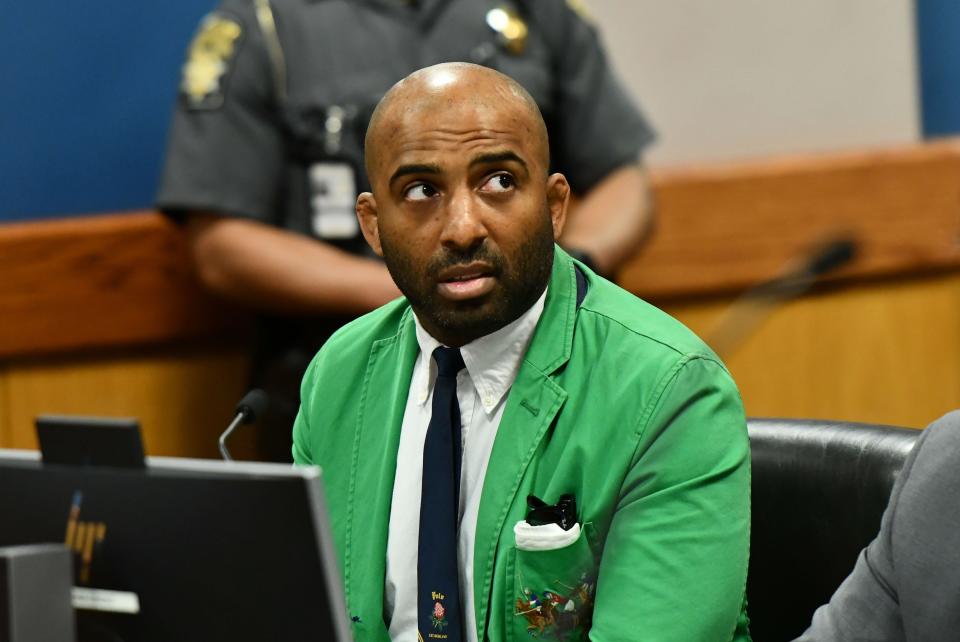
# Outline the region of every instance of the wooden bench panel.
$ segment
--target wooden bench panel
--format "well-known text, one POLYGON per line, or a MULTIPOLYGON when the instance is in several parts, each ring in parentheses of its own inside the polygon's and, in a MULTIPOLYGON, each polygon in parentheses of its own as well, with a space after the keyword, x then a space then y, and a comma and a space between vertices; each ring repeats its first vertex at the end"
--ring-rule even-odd
POLYGON ((858 242, 860 250, 856 260, 836 276, 862 277, 940 269, 960 265, 960 141, 946 141, 898 149, 843 154, 817 155, 707 168, 691 168, 653 172, 658 213, 657 228, 651 242, 622 271, 618 279, 624 287, 644 297, 656 300, 739 290, 778 275, 792 257, 800 257, 825 239, 846 234, 858 242))
POLYGON ((0 358, 80 350, 172 342, 230 332, 242 332, 246 326, 246 316, 203 291, 194 276, 179 228, 157 212, 138 212, 2 225, 0 233, 0 358))
MULTIPOLYGON (((859 258, 835 276, 834 283, 780 309, 727 360, 743 392, 748 413, 923 425, 947 409, 960 406, 960 325, 960 251, 960 142, 948 141, 895 150, 813 156, 716 167, 654 171, 654 187, 659 206, 657 233, 620 274, 624 287, 661 305, 706 337, 737 292, 777 275, 791 261, 829 234, 850 233, 862 243, 859 258)), ((194 279, 180 228, 153 211, 0 225, 0 446, 32 446, 32 418, 41 411, 136 415, 141 418, 151 453, 215 457, 214 442, 246 384, 249 363, 245 343, 219 339, 246 336, 251 315, 209 296, 194 279)))

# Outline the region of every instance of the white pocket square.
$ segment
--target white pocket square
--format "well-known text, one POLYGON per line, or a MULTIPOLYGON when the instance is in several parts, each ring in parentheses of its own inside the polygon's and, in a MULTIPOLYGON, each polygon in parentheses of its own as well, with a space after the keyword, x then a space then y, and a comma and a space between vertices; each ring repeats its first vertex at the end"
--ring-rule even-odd
POLYGON ((516 549, 526 551, 545 551, 563 548, 573 543, 579 538, 581 529, 579 523, 568 530, 563 530, 559 525, 554 523, 536 526, 531 525, 524 520, 515 523, 514 529, 516 549))

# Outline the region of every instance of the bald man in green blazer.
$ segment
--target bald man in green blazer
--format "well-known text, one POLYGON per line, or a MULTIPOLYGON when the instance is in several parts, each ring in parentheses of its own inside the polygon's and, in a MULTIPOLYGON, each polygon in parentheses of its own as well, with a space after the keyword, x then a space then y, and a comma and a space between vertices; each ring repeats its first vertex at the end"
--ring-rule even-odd
MULTIPOLYGON (((564 222, 570 192, 562 175, 548 173, 549 155, 542 121, 531 99, 507 77, 473 65, 450 64, 417 71, 388 92, 370 123, 366 160, 374 191, 359 198, 357 209, 367 242, 384 258, 404 296, 340 329, 316 356, 303 381, 292 449, 296 463, 321 465, 354 637, 359 641, 418 639, 401 625, 412 615, 401 611, 403 592, 386 589, 388 584, 415 590, 392 544, 402 537, 398 525, 419 501, 395 492, 411 473, 403 444, 417 443, 413 381, 437 376, 421 353, 427 340, 464 351, 531 318, 529 335, 518 334, 521 348, 501 407, 491 410, 493 436, 479 482, 464 478, 461 498, 475 492, 480 501, 458 535, 470 543, 463 604, 472 605, 462 640, 525 640, 532 636, 564 640, 749 641, 744 600, 749 542, 749 447, 741 401, 731 377, 716 355, 677 321, 592 272, 554 244, 564 222), (568 495, 575 500, 573 537, 557 545, 520 543, 520 531, 531 526, 529 495, 552 506, 568 495)), ((472 370, 470 359, 456 386, 461 401, 483 373, 472 370)), ((422 633, 423 639, 446 639, 447 632, 422 633)), ((463 446, 464 463, 472 455, 469 435, 463 446)))

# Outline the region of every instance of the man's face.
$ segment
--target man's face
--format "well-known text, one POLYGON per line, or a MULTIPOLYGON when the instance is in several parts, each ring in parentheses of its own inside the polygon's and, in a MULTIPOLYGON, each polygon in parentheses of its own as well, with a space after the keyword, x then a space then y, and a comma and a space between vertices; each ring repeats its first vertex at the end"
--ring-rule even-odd
POLYGON ((380 140, 371 174, 374 196, 362 195, 357 206, 367 241, 384 259, 393 278, 411 304, 425 328, 442 343, 457 346, 494 331, 521 316, 543 292, 551 273, 554 239, 561 231, 569 190, 562 175, 548 176, 529 113, 517 106, 486 105, 467 100, 452 102, 443 100, 434 107, 398 113, 398 125, 380 140))

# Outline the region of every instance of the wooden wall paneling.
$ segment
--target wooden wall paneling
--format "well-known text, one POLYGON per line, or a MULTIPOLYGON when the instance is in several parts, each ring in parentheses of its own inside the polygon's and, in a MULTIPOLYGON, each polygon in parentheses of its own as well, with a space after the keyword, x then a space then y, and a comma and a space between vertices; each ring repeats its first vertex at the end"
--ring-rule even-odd
MULTIPOLYGON (((836 275, 835 285, 783 307, 729 361, 751 414, 817 417, 923 425, 940 413, 960 405, 958 277, 941 275, 960 266, 960 139, 884 151, 808 156, 702 168, 660 169, 653 173, 660 220, 649 244, 626 266, 619 280, 626 288, 656 302, 704 334, 735 293, 774 276, 828 234, 851 233, 862 245, 857 260, 836 275)), ((38 412, 139 415, 151 454, 216 456, 215 438, 229 418, 246 381, 246 351, 201 344, 202 339, 248 336, 250 315, 210 297, 196 282, 180 228, 153 211, 0 225, 0 446, 34 446, 32 420, 38 412)))
MULTIPOLYGON (((789 303, 774 312, 736 351, 724 357, 742 393, 749 416, 769 416, 834 419, 884 423, 921 427, 948 411, 960 407, 960 273, 924 277, 864 282, 833 287, 789 303)), ((707 339, 730 300, 716 300, 708 302, 666 305, 665 309, 707 339)))
POLYGON ((3 363, 0 363, 0 448, 5 447, 12 442, 10 416, 10 396, 8 391, 7 370, 3 363))
POLYGON ((229 330, 241 334, 245 328, 244 315, 205 292, 195 280, 180 228, 156 212, 140 212, 0 225, 0 292, 0 358, 96 348, 114 348, 217 335, 229 330))
POLYGON ((812 246, 829 237, 845 233, 858 241, 861 250, 856 260, 838 276, 891 274, 960 265, 960 141, 947 141, 884 151, 809 156, 714 167, 655 171, 652 177, 659 218, 650 243, 621 271, 618 280, 626 289, 650 298, 697 295, 739 290, 776 276, 793 257, 805 256, 812 246))
MULTIPOLYGON (((1 447, 36 448, 33 423, 36 414, 53 413, 136 417, 140 420, 148 454, 219 458, 216 442, 219 435, 233 417, 234 406, 245 391, 249 375, 249 359, 246 346, 210 348, 193 347, 174 350, 147 350, 82 357, 28 359, 7 363, 5 379, 8 400, 9 430, 1 447)), ((237 454, 250 456, 252 443, 248 428, 237 432, 234 444, 237 454)))

